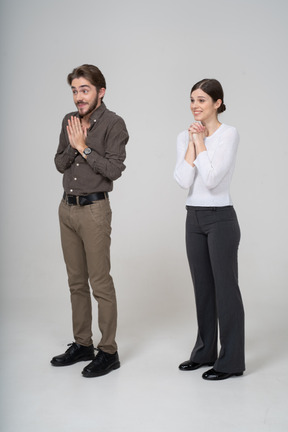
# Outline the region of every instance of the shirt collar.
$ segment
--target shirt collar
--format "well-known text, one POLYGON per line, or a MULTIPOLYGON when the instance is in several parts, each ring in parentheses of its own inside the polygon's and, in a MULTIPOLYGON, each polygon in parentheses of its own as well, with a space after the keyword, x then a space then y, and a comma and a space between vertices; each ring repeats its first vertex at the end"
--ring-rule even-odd
MULTIPOLYGON (((94 122, 98 121, 103 114, 106 110, 107 108, 103 101, 100 106, 92 113, 89 119, 89 120, 91 126, 94 122)), ((77 110, 76 116, 80 118, 79 113, 77 110)))
POLYGON ((94 123, 92 122, 98 121, 106 109, 104 102, 102 102, 100 106, 92 113, 89 120, 91 125, 94 123))

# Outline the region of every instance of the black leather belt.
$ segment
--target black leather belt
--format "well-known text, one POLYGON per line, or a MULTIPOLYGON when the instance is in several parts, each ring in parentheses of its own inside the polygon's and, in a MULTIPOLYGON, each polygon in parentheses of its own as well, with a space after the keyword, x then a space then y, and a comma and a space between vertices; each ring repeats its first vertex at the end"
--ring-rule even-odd
POLYGON ((108 192, 99 192, 90 194, 83 196, 77 196, 66 194, 66 192, 64 192, 63 198, 68 205, 78 205, 82 206, 89 205, 93 204, 93 202, 107 198, 108 198, 108 192))

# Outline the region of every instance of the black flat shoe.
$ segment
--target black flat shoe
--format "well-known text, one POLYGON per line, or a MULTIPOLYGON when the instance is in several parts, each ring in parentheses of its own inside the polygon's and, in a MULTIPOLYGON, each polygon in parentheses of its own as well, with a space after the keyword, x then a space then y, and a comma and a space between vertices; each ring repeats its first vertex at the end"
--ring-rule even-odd
POLYGON ((99 351, 94 360, 85 367, 82 372, 82 375, 87 378, 101 376, 107 374, 112 371, 120 367, 120 363, 118 353, 110 354, 99 350, 99 351))
POLYGON ((199 363, 193 362, 189 360, 187 360, 179 365, 179 369, 183 371, 188 371, 195 370, 203 366, 211 366, 215 363, 214 362, 204 363, 199 363))
POLYGON ((235 373, 231 373, 219 372, 215 370, 213 368, 203 373, 202 377, 203 379, 213 381, 222 380, 235 376, 242 376, 243 374, 243 372, 235 373))
POLYGON ((94 352, 94 348, 93 344, 87 347, 85 346, 80 345, 74 342, 73 343, 69 345, 71 346, 64 352, 66 353, 59 355, 52 358, 51 363, 54 366, 66 366, 74 364, 81 361, 87 361, 91 360, 95 358, 94 352))

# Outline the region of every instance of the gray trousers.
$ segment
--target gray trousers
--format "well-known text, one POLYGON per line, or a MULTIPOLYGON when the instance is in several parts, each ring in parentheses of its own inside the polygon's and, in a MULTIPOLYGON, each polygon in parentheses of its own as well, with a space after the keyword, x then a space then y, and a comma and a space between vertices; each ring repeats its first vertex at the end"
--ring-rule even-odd
POLYGON ((214 362, 214 369, 220 372, 235 373, 245 371, 244 346, 244 310, 241 295, 238 284, 238 266, 237 257, 240 238, 240 230, 235 211, 232 206, 222 207, 197 207, 187 206, 186 233, 186 242, 187 254, 194 287, 197 314, 198 332, 196 342, 190 357, 191 361, 201 363, 214 362), (218 356, 217 344, 218 340, 218 324, 219 326, 220 351, 218 356))
POLYGON ((98 304, 98 324, 102 336, 98 346, 102 351, 113 354, 117 351, 117 345, 115 340, 117 321, 117 308, 115 291, 113 281, 110 275, 111 212, 109 199, 104 199, 85 206, 69 205, 62 199, 59 208, 59 214, 62 248, 67 271, 71 297, 73 329, 75 342, 85 346, 92 344, 92 308, 89 281, 92 289, 92 293, 98 304))

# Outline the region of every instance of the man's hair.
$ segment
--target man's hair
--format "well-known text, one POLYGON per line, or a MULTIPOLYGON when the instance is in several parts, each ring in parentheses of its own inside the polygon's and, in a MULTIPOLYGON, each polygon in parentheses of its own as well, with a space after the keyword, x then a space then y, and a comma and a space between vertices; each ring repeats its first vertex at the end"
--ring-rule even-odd
POLYGON ((71 86, 72 82, 74 79, 82 77, 88 80, 92 85, 96 87, 97 91, 98 91, 102 88, 106 88, 106 82, 104 77, 101 71, 96 66, 87 64, 78 67, 73 70, 67 77, 68 84, 71 86))

